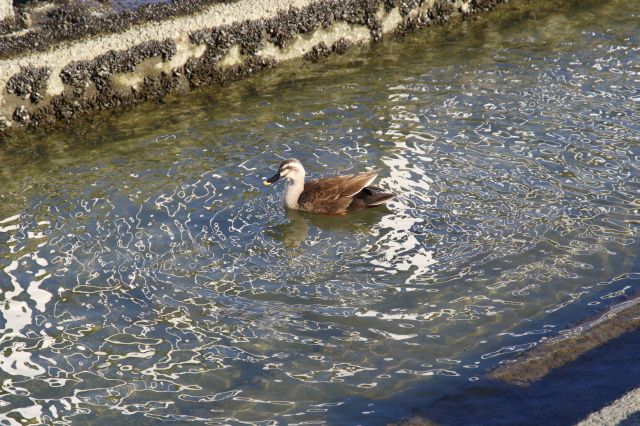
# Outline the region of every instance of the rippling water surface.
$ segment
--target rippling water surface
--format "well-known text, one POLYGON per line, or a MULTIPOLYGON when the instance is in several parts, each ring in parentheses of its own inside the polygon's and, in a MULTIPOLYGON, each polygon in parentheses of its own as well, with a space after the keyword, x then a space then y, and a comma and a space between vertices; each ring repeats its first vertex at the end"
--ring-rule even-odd
POLYGON ((419 397, 427 403, 481 376, 487 369, 636 293, 640 278, 640 123, 640 29, 637 5, 631 0, 567 2, 540 12, 529 10, 490 14, 456 28, 430 30, 314 65, 294 64, 233 85, 148 107, 44 138, 37 161, 6 160, 0 175, 0 418, 5 425, 56 421, 134 424, 166 421, 383 423, 409 413, 409 405, 390 412, 379 408, 379 402, 428 384, 419 397), (342 217, 319 217, 282 210, 278 188, 260 186, 281 157, 299 157, 312 176, 379 168, 379 185, 399 192, 391 206, 342 217))

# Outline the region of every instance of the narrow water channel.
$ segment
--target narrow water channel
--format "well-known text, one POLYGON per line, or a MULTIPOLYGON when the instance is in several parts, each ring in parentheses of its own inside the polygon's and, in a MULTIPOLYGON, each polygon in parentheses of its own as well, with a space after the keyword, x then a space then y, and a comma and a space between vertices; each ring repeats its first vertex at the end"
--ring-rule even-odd
POLYGON ((382 402, 420 387, 418 398, 428 403, 482 376, 486 370, 565 328, 637 293, 640 282, 640 13, 634 0, 589 1, 543 2, 545 7, 515 6, 455 26, 430 29, 314 64, 294 63, 222 89, 211 89, 111 117, 100 116, 82 126, 24 141, 40 155, 34 160, 5 151, 0 178, 0 420, 5 424, 68 422, 75 424, 147 424, 165 421, 179 422, 384 424, 411 407, 395 406, 392 412, 382 402), (285 212, 280 203, 281 186, 266 188, 260 184, 282 158, 300 158, 312 177, 378 168, 381 172, 378 184, 399 194, 389 206, 337 218, 285 212))

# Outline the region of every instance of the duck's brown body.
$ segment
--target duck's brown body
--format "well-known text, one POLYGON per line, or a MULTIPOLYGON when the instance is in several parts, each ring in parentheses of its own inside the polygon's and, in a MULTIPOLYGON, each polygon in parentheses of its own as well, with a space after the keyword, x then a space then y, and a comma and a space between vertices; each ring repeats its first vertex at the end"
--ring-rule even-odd
POLYGON ((282 161, 276 174, 264 182, 268 185, 275 182, 284 177, 289 181, 283 199, 285 206, 294 209, 316 213, 331 214, 343 214, 351 210, 359 210, 383 204, 395 197, 393 193, 387 192, 380 188, 370 185, 378 175, 378 171, 371 171, 359 174, 345 175, 313 180, 304 182, 305 171, 301 163, 295 159, 282 161))
POLYGON ((396 195, 374 186, 364 186, 374 180, 378 173, 374 170, 363 174, 339 176, 308 181, 304 185, 304 189, 298 200, 299 210, 317 213, 334 214, 342 214, 352 210, 359 210, 383 204, 392 199, 396 195))

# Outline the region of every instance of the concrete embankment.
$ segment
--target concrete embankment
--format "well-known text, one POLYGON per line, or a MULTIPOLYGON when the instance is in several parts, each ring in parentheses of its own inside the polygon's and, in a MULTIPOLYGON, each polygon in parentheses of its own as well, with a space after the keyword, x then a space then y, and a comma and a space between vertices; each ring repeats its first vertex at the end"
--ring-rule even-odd
POLYGON ((0 21, 2 21, 8 18, 12 18, 14 15, 12 2, 9 0, 0 0, 0 21))
POLYGON ((170 93, 184 93, 204 85, 216 85, 243 78, 287 60, 303 57, 312 61, 333 53, 342 53, 352 45, 380 41, 385 34, 398 33, 490 9, 504 0, 240 0, 232 2, 209 0, 178 0, 172 3, 146 5, 130 11, 99 13, 73 5, 37 4, 23 9, 15 8, 16 14, 0 23, 0 139, 20 129, 66 122, 92 111, 110 109, 147 100, 156 100, 170 93))
POLYGON ((636 422, 640 417, 637 416, 640 411, 640 388, 636 388, 615 401, 611 404, 592 414, 576 425, 579 426, 587 426, 610 425, 619 424, 626 420, 630 425, 637 424, 634 420, 629 418, 636 414, 636 422))

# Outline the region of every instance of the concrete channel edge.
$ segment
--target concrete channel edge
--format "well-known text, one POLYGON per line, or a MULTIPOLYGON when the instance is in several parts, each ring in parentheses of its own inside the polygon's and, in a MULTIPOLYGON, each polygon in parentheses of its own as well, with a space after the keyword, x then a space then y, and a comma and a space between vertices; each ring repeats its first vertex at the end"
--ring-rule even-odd
MULTIPOLYGON (((345 52, 350 46, 380 41, 385 34, 400 33, 446 21, 456 16, 466 16, 491 9, 506 0, 240 0, 233 2, 216 2, 200 8, 193 13, 167 17, 159 21, 148 20, 119 31, 68 41, 58 40, 45 48, 35 40, 31 49, 20 52, 10 51, 11 43, 6 42, 7 52, 0 51, 0 141, 19 130, 70 122, 75 118, 97 110, 107 110, 144 101, 157 100, 171 93, 185 93, 202 86, 213 86, 244 78, 288 60, 302 58, 313 61, 331 54, 345 52)), ((0 35, 0 42, 25 38, 28 47, 30 30, 0 35)))

